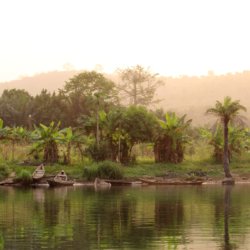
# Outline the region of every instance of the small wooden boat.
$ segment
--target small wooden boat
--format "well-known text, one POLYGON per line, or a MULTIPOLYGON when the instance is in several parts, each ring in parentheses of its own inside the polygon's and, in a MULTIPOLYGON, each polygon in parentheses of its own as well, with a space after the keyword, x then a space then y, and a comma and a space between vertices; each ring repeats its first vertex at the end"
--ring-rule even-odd
POLYGON ((41 180, 44 176, 45 172, 44 165, 42 164, 40 165, 39 165, 33 173, 32 176, 33 181, 34 181, 36 182, 41 180))
POLYGON ((151 185, 202 185, 203 181, 201 180, 188 181, 184 180, 162 180, 148 179, 144 179, 140 178, 139 180, 146 184, 151 185))
POLYGON ((56 178, 52 179, 48 179, 47 181, 50 187, 65 186, 73 186, 74 182, 75 183, 74 181, 66 180, 62 180, 59 178, 54 177, 56 178))
POLYGON ((103 180, 104 181, 107 183, 110 183, 112 187, 113 186, 129 186, 135 184, 133 183, 139 184, 139 182, 128 181, 122 180, 105 180, 107 179, 103 180))
POLYGON ((61 170, 61 172, 56 175, 53 179, 48 179, 47 181, 51 187, 60 186, 72 186, 74 183, 74 181, 70 180, 68 180, 68 178, 65 172, 63 171, 65 170, 61 170))

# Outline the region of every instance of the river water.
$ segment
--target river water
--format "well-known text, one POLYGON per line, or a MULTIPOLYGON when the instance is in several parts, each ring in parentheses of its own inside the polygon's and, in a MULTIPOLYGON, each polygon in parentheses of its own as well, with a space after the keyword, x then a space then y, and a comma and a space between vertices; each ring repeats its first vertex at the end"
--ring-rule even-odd
POLYGON ((22 188, 0 187, 0 249, 15 249, 20 250, 37 249, 153 249, 250 249, 250 185, 236 185, 232 187, 226 187, 218 185, 204 185, 200 186, 170 186, 158 187, 154 186, 142 187, 123 187, 95 189, 94 187, 35 188, 24 189, 22 188))

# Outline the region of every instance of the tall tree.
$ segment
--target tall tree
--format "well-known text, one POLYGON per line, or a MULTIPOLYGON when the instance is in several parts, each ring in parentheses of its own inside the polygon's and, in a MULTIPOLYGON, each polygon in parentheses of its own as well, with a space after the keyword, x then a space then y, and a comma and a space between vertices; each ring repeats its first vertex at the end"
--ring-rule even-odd
POLYGON ((101 74, 94 71, 85 71, 68 80, 64 87, 60 92, 61 95, 64 95, 65 99, 68 104, 68 116, 72 122, 72 126, 77 125, 77 119, 82 115, 89 115, 92 113, 96 114, 97 110, 101 109, 105 106, 112 102, 117 100, 117 95, 115 89, 115 83, 105 77, 101 74))
POLYGON ((224 145, 223 156, 223 164, 225 176, 227 178, 231 178, 232 176, 230 172, 229 163, 229 146, 228 139, 229 141, 228 130, 228 126, 230 121, 234 122, 235 121, 240 117, 239 114, 241 110, 246 111, 245 107, 241 105, 239 100, 233 101, 230 96, 229 98, 228 96, 224 98, 223 102, 217 101, 216 102, 215 107, 211 108, 210 107, 207 111, 208 114, 212 114, 219 118, 223 126, 224 145))
POLYGON ((158 86, 162 84, 163 82, 158 79, 157 76, 159 74, 154 74, 139 65, 130 68, 122 69, 124 70, 119 70, 119 74, 122 81, 122 82, 118 87, 118 88, 125 98, 129 98, 130 102, 130 104, 135 105, 140 105, 147 106, 155 102, 158 102, 158 100, 154 100, 155 93, 158 86))
POLYGON ((108 131, 107 135, 110 141, 113 146, 113 152, 116 152, 119 160, 123 163, 127 163, 133 160, 132 151, 133 146, 140 143, 148 142, 152 142, 152 139, 154 136, 155 129, 157 125, 157 121, 155 115, 147 110, 145 107, 137 106, 129 106, 131 107, 118 110, 114 110, 110 112, 107 116, 108 124, 108 131))
POLYGON ((32 101, 33 99, 27 91, 19 89, 11 89, 9 90, 4 90, 4 91, 0 99, 0 116, 4 121, 7 126, 28 126, 28 120, 30 112, 32 105, 32 101))
POLYGON ((40 94, 39 94, 35 96, 33 101, 32 110, 30 114, 30 127, 33 127, 33 124, 38 125, 41 123, 47 125, 49 125, 51 121, 59 122, 60 121, 62 125, 63 126, 68 125, 67 122, 68 122, 67 115, 65 110, 67 109, 66 104, 65 104, 61 95, 54 93, 50 94, 47 90, 43 89, 40 94))

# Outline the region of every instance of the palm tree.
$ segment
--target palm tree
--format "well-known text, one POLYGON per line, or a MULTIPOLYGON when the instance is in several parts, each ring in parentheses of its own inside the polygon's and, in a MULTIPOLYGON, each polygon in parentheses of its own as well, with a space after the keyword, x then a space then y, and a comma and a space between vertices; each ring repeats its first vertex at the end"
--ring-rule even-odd
POLYGON ((230 121, 232 122, 238 119, 239 117, 239 113, 241 110, 246 111, 245 107, 241 105, 239 100, 233 101, 229 96, 225 97, 223 102, 216 101, 215 107, 211 108, 210 107, 207 111, 208 114, 212 114, 218 117, 220 120, 223 126, 224 143, 223 160, 223 164, 225 176, 227 178, 232 178, 229 167, 229 153, 228 132, 228 126, 230 121))

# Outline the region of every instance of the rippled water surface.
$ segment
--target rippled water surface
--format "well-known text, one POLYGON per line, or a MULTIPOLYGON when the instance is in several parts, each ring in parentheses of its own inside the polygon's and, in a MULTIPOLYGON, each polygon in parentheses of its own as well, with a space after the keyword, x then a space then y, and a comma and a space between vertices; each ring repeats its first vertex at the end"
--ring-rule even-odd
POLYGON ((6 187, 0 188, 0 249, 100 249, 242 249, 250 249, 250 185, 238 185, 227 188, 219 185, 215 186, 186 187, 182 186, 148 187, 121 187, 97 190, 92 187, 45 188, 25 189, 6 187))

